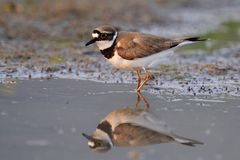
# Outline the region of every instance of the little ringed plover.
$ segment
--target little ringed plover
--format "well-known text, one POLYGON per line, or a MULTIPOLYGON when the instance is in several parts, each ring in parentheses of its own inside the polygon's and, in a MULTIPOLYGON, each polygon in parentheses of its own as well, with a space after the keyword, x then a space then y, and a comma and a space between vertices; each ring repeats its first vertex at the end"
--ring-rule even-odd
POLYGON ((180 46, 181 46, 199 41, 203 41, 205 40, 198 37, 194 37, 170 39, 148 34, 141 33, 137 32, 119 32, 112 26, 107 25, 103 25, 94 29, 92 33, 92 39, 86 43, 86 47, 87 46, 95 42, 103 55, 111 64, 117 68, 135 71, 137 76, 137 91, 140 91, 141 89, 152 77, 150 73, 147 69, 152 68, 158 64, 163 60, 173 53, 172 50, 180 46), (141 79, 140 72, 143 70, 145 73, 145 77, 143 82, 141 84, 141 79))

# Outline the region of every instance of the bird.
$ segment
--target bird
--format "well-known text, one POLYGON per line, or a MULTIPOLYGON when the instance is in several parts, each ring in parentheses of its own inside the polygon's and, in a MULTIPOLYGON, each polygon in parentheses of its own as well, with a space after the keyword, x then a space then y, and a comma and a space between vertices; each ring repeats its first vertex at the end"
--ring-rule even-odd
POLYGON ((111 112, 105 117, 103 118, 97 126, 94 132, 90 135, 83 133, 82 134, 88 141, 88 147, 94 151, 101 152, 105 152, 110 150, 113 146, 126 147, 146 146, 147 145, 163 143, 177 143, 192 147, 198 144, 203 144, 202 142, 192 139, 179 136, 172 132, 171 130, 165 122, 160 120, 156 115, 149 111, 149 109, 144 109, 133 107, 121 107, 111 112))
POLYGON ((137 74, 137 81, 136 90, 139 92, 146 83, 151 79, 153 79, 153 77, 149 70, 149 69, 153 68, 160 63, 170 56, 177 47, 196 42, 200 41, 204 41, 207 39, 202 39, 199 37, 187 37, 171 39, 149 34, 137 32, 117 31, 117 29, 110 25, 102 25, 92 30, 92 39, 85 44, 85 46, 95 43, 105 58, 115 67, 119 69, 123 69, 133 71, 137 74), (141 70, 145 72, 144 80, 142 81, 141 74, 141 70))

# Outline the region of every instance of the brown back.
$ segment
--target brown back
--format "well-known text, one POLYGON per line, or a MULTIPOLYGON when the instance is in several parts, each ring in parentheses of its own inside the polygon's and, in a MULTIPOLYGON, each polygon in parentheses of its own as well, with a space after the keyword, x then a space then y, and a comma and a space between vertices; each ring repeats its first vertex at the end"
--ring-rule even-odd
POLYGON ((135 32, 119 32, 117 39, 117 44, 115 49, 117 49, 119 56, 120 56, 125 59, 131 60, 137 58, 142 58, 171 48, 176 46, 180 43, 183 42, 183 39, 168 39, 148 34, 139 33, 135 32))

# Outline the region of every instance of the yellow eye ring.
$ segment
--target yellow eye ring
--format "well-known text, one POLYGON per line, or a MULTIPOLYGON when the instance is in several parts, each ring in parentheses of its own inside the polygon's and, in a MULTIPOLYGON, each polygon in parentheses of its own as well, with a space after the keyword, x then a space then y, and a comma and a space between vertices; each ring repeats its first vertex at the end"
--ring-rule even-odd
POLYGON ((106 33, 102 33, 101 36, 102 40, 103 39, 107 37, 107 34, 106 33))

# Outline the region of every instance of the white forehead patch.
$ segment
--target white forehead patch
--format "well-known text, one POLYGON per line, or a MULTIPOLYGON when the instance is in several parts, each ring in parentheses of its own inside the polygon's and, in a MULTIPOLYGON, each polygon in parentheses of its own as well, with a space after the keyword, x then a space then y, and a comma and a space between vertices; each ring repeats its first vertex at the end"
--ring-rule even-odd
POLYGON ((88 141, 88 146, 93 147, 95 146, 95 143, 91 141, 88 141))
POLYGON ((99 36, 99 34, 97 33, 92 33, 92 37, 94 38, 98 38, 99 36))

